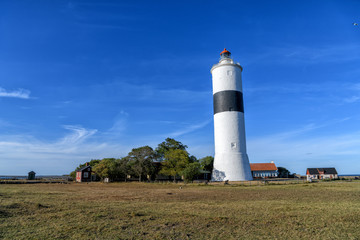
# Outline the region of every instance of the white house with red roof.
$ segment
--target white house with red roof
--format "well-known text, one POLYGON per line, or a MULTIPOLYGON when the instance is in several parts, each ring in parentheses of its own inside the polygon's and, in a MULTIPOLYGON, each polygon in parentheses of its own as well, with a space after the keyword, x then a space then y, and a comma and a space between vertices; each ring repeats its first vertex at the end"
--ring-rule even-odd
POLYGON ((251 163, 250 165, 251 171, 253 178, 277 178, 278 176, 278 169, 273 161, 270 163, 251 163))

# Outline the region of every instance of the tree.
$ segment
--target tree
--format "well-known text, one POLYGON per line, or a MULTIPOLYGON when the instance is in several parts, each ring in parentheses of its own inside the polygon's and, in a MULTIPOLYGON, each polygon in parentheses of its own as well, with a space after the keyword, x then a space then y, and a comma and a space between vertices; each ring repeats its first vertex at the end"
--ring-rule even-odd
MULTIPOLYGON (((93 159, 89 162, 89 166, 95 167, 93 166, 95 166, 99 163, 100 163, 101 160, 97 159, 93 159)), ((83 164, 86 165, 86 164, 87 163, 83 164)))
POLYGON ((134 148, 128 155, 128 159, 133 162, 132 166, 132 170, 137 174, 139 178, 139 183, 141 180, 143 175, 151 175, 153 168, 152 164, 154 157, 155 159, 155 154, 152 148, 148 146, 143 146, 145 147, 134 148))
POLYGON ((290 175, 290 171, 283 167, 278 167, 278 177, 281 178, 288 178, 290 175))
POLYGON ((192 162, 191 164, 190 162, 182 172, 183 177, 186 182, 192 182, 195 177, 200 173, 201 167, 200 163, 198 162, 192 162))
POLYGON ((117 170, 118 178, 122 178, 123 177, 126 182, 127 176, 132 174, 132 171, 129 159, 128 157, 122 157, 124 158, 117 159, 116 162, 117 163, 116 166, 117 170))
POLYGON ((115 158, 105 158, 102 160, 97 164, 93 167, 93 171, 102 179, 107 178, 114 179, 117 175, 116 167, 116 163, 115 158))
POLYGON ((189 158, 190 163, 197 162, 198 162, 198 159, 193 155, 192 154, 189 158))
POLYGON ((72 177, 73 181, 76 177, 76 171, 72 171, 69 175, 71 179, 72 177))
POLYGON ((168 151, 167 151, 164 156, 164 160, 162 163, 162 168, 160 172, 161 174, 173 176, 174 178, 174 182, 176 182, 176 175, 180 174, 187 166, 190 163, 189 154, 186 150, 182 149, 172 149, 168 151))
POLYGON ((199 159, 199 161, 203 170, 210 171, 211 173, 213 169, 214 157, 210 156, 206 156, 206 157, 199 159))
POLYGON ((155 149, 156 154, 156 158, 161 161, 164 160, 165 156, 165 155, 168 151, 178 149, 182 150, 186 150, 187 146, 176 140, 171 138, 166 138, 165 141, 157 145, 159 146, 155 149))

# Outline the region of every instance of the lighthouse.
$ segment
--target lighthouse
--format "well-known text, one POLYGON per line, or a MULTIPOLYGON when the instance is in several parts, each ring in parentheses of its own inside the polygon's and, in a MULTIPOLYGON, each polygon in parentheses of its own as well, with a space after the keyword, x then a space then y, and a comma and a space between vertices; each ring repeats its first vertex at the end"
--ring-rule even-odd
POLYGON ((241 75, 243 69, 239 63, 234 62, 229 51, 225 49, 220 54, 220 58, 219 63, 215 64, 211 69, 213 89, 214 123, 215 152, 214 163, 214 167, 212 175, 212 181, 243 181, 252 180, 252 176, 246 148, 244 113, 242 86, 242 79, 241 75))

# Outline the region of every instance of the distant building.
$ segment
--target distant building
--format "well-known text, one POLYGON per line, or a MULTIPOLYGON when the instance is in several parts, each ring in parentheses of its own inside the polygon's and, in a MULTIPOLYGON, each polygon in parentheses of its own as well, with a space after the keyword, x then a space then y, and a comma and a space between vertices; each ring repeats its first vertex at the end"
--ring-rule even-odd
POLYGON ((85 164, 87 165, 81 168, 76 171, 76 182, 91 182, 91 179, 92 167, 88 165, 90 164, 88 163, 85 164))
POLYGON ((211 179, 211 172, 209 171, 204 170, 200 170, 200 173, 196 176, 195 176, 194 180, 203 180, 210 181, 211 179))
POLYGON ((314 179, 320 179, 318 180, 325 179, 331 179, 338 178, 338 174, 335 168, 307 168, 306 174, 307 176, 307 180, 310 181, 314 179))
POLYGON ((28 174, 28 180, 35 180, 35 174, 37 174, 33 171, 30 171, 28 174))
POLYGON ((272 163, 251 163, 250 165, 251 171, 253 178, 277 178, 278 176, 278 170, 275 164, 276 163, 270 162, 272 163))

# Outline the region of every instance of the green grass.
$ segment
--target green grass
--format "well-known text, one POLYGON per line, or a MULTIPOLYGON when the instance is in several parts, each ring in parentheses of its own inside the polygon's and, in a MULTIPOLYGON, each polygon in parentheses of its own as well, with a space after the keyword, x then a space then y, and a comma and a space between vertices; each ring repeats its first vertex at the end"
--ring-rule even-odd
POLYGON ((129 183, 120 183, 104 184, 100 183, 82 184, 7 184, 0 185, 0 238, 7 239, 291 239, 360 239, 360 181, 349 182, 337 181, 306 184, 246 186, 236 185, 196 185, 129 183))

